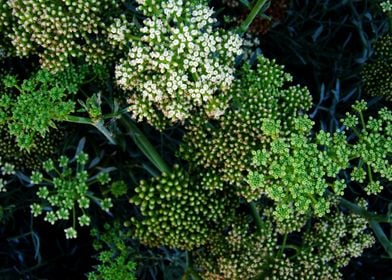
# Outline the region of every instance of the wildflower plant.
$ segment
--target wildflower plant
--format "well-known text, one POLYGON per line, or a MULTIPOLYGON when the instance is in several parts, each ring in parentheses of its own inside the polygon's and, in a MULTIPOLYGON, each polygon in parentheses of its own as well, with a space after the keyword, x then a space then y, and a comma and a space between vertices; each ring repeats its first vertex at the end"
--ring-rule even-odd
POLYGON ((142 215, 141 219, 132 218, 130 225, 136 237, 144 244, 154 247, 165 245, 170 248, 175 248, 191 250, 200 246, 206 243, 212 231, 216 228, 222 228, 231 217, 235 207, 232 203, 232 198, 227 194, 224 196, 219 196, 219 192, 209 189, 202 182, 201 178, 197 179, 191 176, 182 168, 176 165, 171 173, 163 173, 160 177, 155 177, 149 181, 141 181, 139 186, 135 189, 136 195, 131 198, 131 202, 140 207, 140 211, 142 215))
POLYGON ((86 62, 90 64, 101 64, 113 57, 115 51, 110 43, 111 25, 115 24, 117 18, 121 18, 121 1, 113 0, 105 0, 101 1, 87 0, 70 1, 66 0, 51 2, 35 0, 31 1, 15 0, 11 1, 7 1, 5 5, 12 11, 12 22, 8 22, 12 27, 12 31, 7 34, 15 50, 17 56, 23 57, 34 54, 38 54, 42 66, 46 69, 55 72, 62 70, 70 66, 70 60, 73 58, 81 58, 86 62))
POLYGON ((343 214, 338 210, 333 212, 330 216, 319 219, 299 237, 291 239, 286 235, 283 239, 279 239, 279 235, 274 228, 274 223, 268 219, 263 220, 263 228, 255 229, 245 223, 238 221, 234 223, 229 231, 222 235, 217 235, 210 239, 210 243, 202 250, 195 252, 195 265, 201 272, 203 279, 304 279, 342 279, 341 268, 345 267, 352 258, 359 257, 365 249, 371 247, 375 241, 373 236, 367 232, 367 223, 366 219, 354 214, 343 214))
POLYGON ((138 9, 145 17, 143 25, 140 29, 140 40, 134 40, 127 56, 116 67, 115 75, 118 85, 123 89, 130 92, 129 102, 129 110, 137 121, 145 120, 158 129, 163 129, 166 125, 185 121, 197 110, 203 111, 212 118, 218 118, 225 111, 229 98, 228 91, 234 79, 235 59, 241 52, 242 40, 238 35, 215 27, 217 21, 212 16, 214 11, 202 1, 184 1, 180 0, 158 1, 137 1, 139 5, 138 9))
POLYGON ((44 136, 52 128, 56 128, 55 121, 61 121, 65 120, 67 116, 75 110, 75 102, 71 99, 77 92, 87 73, 87 67, 73 67, 56 74, 52 74, 45 70, 40 70, 27 79, 22 82, 18 81, 17 77, 13 75, 7 75, 1 80, 5 89, 0 95, 0 124, 7 127, 10 135, 15 137, 20 148, 25 149, 29 149, 33 144, 34 139, 39 136, 44 136))
POLYGON ((232 98, 226 111, 217 121, 209 121, 207 116, 200 114, 194 117, 187 126, 179 154, 183 158, 199 169, 204 169, 217 172, 223 181, 236 186, 239 194, 250 200, 260 195, 248 189, 243 184, 246 169, 252 164, 252 151, 263 146, 269 140, 262 128, 274 121, 280 122, 281 126, 277 134, 286 134, 292 125, 295 118, 311 107, 311 98, 307 89, 303 87, 290 85, 292 76, 284 72, 283 67, 271 60, 260 55, 254 68, 246 63, 238 73, 238 77, 229 91, 232 98), (264 119, 269 121, 264 123, 264 119))
POLYGON ((352 131, 357 136, 356 141, 349 141, 345 131, 337 131, 333 134, 321 131, 311 136, 312 121, 304 117, 296 119, 293 132, 287 137, 280 137, 272 131, 280 131, 279 123, 273 123, 274 129, 265 130, 265 134, 272 139, 268 148, 253 151, 253 163, 256 167, 256 171, 250 170, 247 180, 251 188, 266 196, 275 203, 274 215, 279 223, 291 220, 293 216, 311 214, 321 217, 329 212, 330 204, 326 196, 327 190, 332 190, 337 196, 342 196, 349 182, 341 175, 345 171, 351 174, 351 181, 362 183, 363 189, 368 195, 381 193, 382 187, 380 181, 376 179, 376 174, 382 178, 392 181, 391 166, 388 158, 392 151, 391 141, 392 113, 385 108, 381 109, 377 118, 370 117, 365 123, 363 112, 366 108, 366 103, 362 101, 353 105, 354 114, 347 114, 346 118, 342 121, 348 131, 352 131))
POLYGON ((113 205, 111 198, 108 197, 100 198, 94 195, 92 188, 97 185, 106 186, 110 181, 109 172, 113 169, 109 168, 100 170, 93 176, 89 171, 89 159, 88 154, 80 151, 72 159, 64 155, 60 157, 56 162, 50 159, 43 163, 43 167, 44 173, 39 171, 33 171, 30 177, 31 182, 37 189, 36 194, 39 200, 31 205, 31 211, 34 217, 44 214, 44 220, 53 225, 60 220, 71 221, 71 225, 64 230, 67 239, 77 238, 77 225, 81 227, 91 225, 91 220, 88 211, 92 202, 96 203, 102 210, 108 212, 113 205))
POLYGON ((132 280, 136 279, 135 273, 136 267, 136 263, 132 258, 130 249, 126 243, 131 237, 128 232, 121 230, 119 222, 115 222, 112 226, 108 224, 104 224, 104 231, 100 231, 96 228, 92 229, 91 234, 95 239, 94 247, 99 253, 97 257, 100 263, 96 266, 94 271, 88 273, 88 280, 100 280, 98 279, 112 280, 123 279, 132 280))

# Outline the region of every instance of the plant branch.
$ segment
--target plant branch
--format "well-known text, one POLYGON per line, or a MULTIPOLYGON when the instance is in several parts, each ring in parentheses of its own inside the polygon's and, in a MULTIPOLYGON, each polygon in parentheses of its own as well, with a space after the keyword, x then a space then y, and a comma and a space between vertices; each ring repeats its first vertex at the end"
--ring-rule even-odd
POLYGON ((251 11, 241 25, 238 32, 241 35, 243 35, 248 29, 251 24, 254 20, 257 15, 261 10, 265 4, 266 4, 267 0, 257 0, 256 4, 254 6, 251 11))
POLYGON ((115 139, 114 139, 113 135, 105 126, 103 121, 101 120, 97 121, 93 121, 89 118, 81 117, 70 115, 69 115, 65 117, 64 121, 81 124, 85 124, 94 126, 96 128, 108 139, 110 143, 114 145, 117 144, 115 139))
POLYGON ((392 244, 385 234, 379 223, 373 220, 372 219, 369 223, 375 234, 377 238, 381 244, 384 248, 384 249, 391 258, 392 258, 392 244))
POLYGON ((255 202, 251 202, 250 201, 249 206, 251 210, 252 215, 254 219, 258 229, 261 231, 264 229, 264 224, 259 214, 259 210, 258 212, 255 202))

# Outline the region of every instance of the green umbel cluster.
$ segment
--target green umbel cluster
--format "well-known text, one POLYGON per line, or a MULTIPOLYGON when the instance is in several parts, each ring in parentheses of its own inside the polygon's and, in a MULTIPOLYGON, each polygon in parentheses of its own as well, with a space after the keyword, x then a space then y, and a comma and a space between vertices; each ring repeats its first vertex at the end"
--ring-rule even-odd
POLYGON ((212 16, 214 11, 204 3, 196 4, 203 1, 184 1, 180 0, 152 1, 139 1, 139 11, 146 16, 139 34, 141 40, 133 42, 126 58, 122 59, 116 67, 115 73, 118 85, 123 89, 130 92, 128 102, 130 111, 135 119, 139 121, 145 120, 158 129, 162 129, 168 124, 183 122, 198 110, 203 111, 212 118, 217 118, 224 113, 229 98, 227 92, 234 79, 234 68, 235 57, 241 53, 242 39, 237 35, 215 27, 216 21, 212 16))
MULTIPOLYGON (((325 191, 329 186, 329 182, 335 178, 341 170, 348 167, 349 152, 344 134, 338 133, 331 135, 322 131, 317 135, 315 143, 309 136, 313 123, 306 117, 302 117, 295 120, 294 129, 288 138, 281 137, 274 133, 282 130, 279 124, 270 120, 265 120, 264 124, 271 122, 268 129, 264 129, 264 135, 271 138, 269 145, 263 149, 253 152, 253 162, 258 171, 248 173, 247 180, 252 191, 260 196, 264 194, 275 202, 276 206, 274 215, 280 223, 291 219, 294 213, 301 215, 305 215, 312 212, 321 217, 329 211, 329 203, 324 196, 325 191)), ((340 195, 342 185, 336 186, 340 195)))
POLYGON ((139 186, 135 189, 136 194, 130 201, 140 207, 140 211, 143 216, 141 220, 132 219, 131 223, 136 237, 140 239, 142 243, 153 247, 162 246, 187 250, 191 250, 206 243, 212 231, 218 228, 224 228, 227 223, 230 219, 235 208, 230 197, 227 193, 212 191, 209 188, 202 184, 202 180, 196 176, 191 176, 184 170, 176 165, 170 174, 164 173, 159 177, 155 177, 149 181, 141 181, 139 186))
POLYGON ((5 90, 0 93, 0 125, 6 126, 10 135, 16 138, 18 145, 21 149, 31 149, 38 136, 43 136, 49 132, 50 128, 56 128, 55 121, 63 121, 75 108, 75 102, 70 100, 76 93, 87 75, 88 69, 86 66, 69 67, 65 71, 52 74, 46 70, 40 70, 27 79, 20 83, 16 76, 10 75, 5 76, 2 80, 5 90))
POLYGON ((385 0, 381 2, 380 5, 384 13, 391 13, 392 11, 392 1, 390 0, 385 0))
POLYGON ((131 257, 131 251, 126 244, 126 240, 131 240, 129 234, 121 230, 119 223, 115 222, 113 226, 106 224, 104 226, 105 231, 101 232, 96 229, 91 230, 92 236, 96 239, 93 244, 95 249, 100 252, 97 258, 99 259, 100 264, 95 267, 95 271, 88 273, 88 280, 117 280, 121 279, 128 280, 135 280, 136 278, 135 274, 136 264, 131 257))
POLYGON ((88 156, 85 152, 81 152, 71 159, 66 156, 61 156, 57 162, 50 159, 43 163, 43 168, 47 175, 44 176, 40 171, 33 171, 31 177, 31 183, 37 186, 38 189, 36 193, 40 201, 31 205, 31 211, 34 217, 38 216, 45 213, 44 220, 53 225, 56 221, 65 220, 72 220, 72 225, 64 230, 67 238, 77 238, 76 223, 80 226, 89 226, 91 221, 90 217, 87 212, 92 201, 98 204, 102 210, 107 211, 113 206, 110 198, 99 198, 94 196, 91 189, 94 184, 106 185, 111 181, 108 172, 103 170, 94 175, 90 174, 87 169, 88 156))
POLYGON ((2 1, 2 9, 6 12, 11 11, 12 15, 4 25, 12 25, 12 30, 8 29, 1 34, 5 40, 11 41, 16 55, 21 57, 38 54, 43 67, 52 71, 57 71, 69 66, 70 58, 81 58, 91 64, 102 63, 112 56, 113 51, 110 42, 110 37, 117 18, 122 18, 119 14, 121 11, 120 6, 122 1, 112 0, 72 0, 49 1, 33 0, 29 1, 19 0, 2 1))
POLYGON ((243 224, 235 224, 225 236, 217 236, 211 239, 211 243, 205 247, 206 251, 196 252, 196 266, 201 270, 203 279, 231 279, 235 280, 254 279, 293 279, 307 279, 311 280, 326 279, 342 279, 341 268, 347 265, 350 259, 360 256, 364 249, 371 247, 374 243, 374 239, 372 235, 366 232, 367 226, 366 219, 353 215, 344 214, 338 211, 327 218, 316 222, 312 228, 304 234, 303 238, 294 238, 294 243, 288 237, 280 238, 269 221, 265 220, 263 229, 256 231, 243 224))
POLYGON ((276 132, 281 130, 279 123, 268 120, 271 124, 264 130, 264 135, 271 138, 268 145, 264 148, 253 152, 253 162, 256 167, 256 171, 250 170, 247 180, 251 189, 261 195, 265 195, 275 203, 274 214, 277 222, 284 223, 288 222, 296 216, 312 214, 322 218, 330 209, 329 203, 325 196, 326 190, 331 189, 336 195, 343 195, 346 185, 345 177, 339 178, 342 171, 348 171, 351 175, 351 180, 361 183, 367 182, 364 188, 367 194, 378 194, 382 189, 380 181, 375 179, 377 175, 392 182, 392 169, 388 158, 392 152, 392 113, 385 108, 380 110, 377 119, 370 117, 365 124, 363 112, 366 108, 366 103, 362 101, 354 104, 353 109, 359 116, 350 114, 342 121, 348 131, 352 131, 356 136, 356 140, 349 140, 344 131, 337 131, 332 135, 322 130, 315 135, 311 136, 312 123, 308 118, 302 117, 295 120, 294 128, 289 136, 281 137, 276 132))
POLYGON ((192 119, 191 123, 186 126, 187 131, 183 139, 184 144, 180 148, 180 155, 194 166, 211 170, 216 170, 219 174, 223 181, 236 185, 239 193, 249 199, 257 197, 258 193, 250 194, 248 189, 243 189, 244 173, 252 162, 252 151, 265 145, 268 140, 262 129, 264 119, 281 122, 281 129, 277 134, 286 134, 292 124, 293 119, 311 107, 311 98, 307 89, 297 86, 290 86, 291 76, 283 71, 283 67, 264 57, 260 56, 254 69, 247 64, 243 66, 229 93, 232 99, 225 113, 216 121, 209 121, 205 115, 200 115, 192 119))
POLYGON ((355 181, 361 184, 366 184, 364 189, 368 195, 380 193, 383 188, 380 181, 385 181, 392 182, 392 171, 390 159, 392 152, 392 112, 386 108, 379 109, 377 118, 369 117, 365 123, 364 113, 366 106, 366 102, 362 101, 356 103, 353 107, 355 115, 348 114, 344 122, 348 130, 353 130, 359 140, 351 145, 350 152, 350 158, 355 159, 353 163, 354 167, 351 172, 351 180, 355 181))
POLYGON ((365 65, 363 69, 361 74, 363 79, 366 91, 369 95, 374 96, 383 96, 388 100, 392 100, 392 35, 385 35, 379 39, 375 46, 375 53, 371 61, 365 65))

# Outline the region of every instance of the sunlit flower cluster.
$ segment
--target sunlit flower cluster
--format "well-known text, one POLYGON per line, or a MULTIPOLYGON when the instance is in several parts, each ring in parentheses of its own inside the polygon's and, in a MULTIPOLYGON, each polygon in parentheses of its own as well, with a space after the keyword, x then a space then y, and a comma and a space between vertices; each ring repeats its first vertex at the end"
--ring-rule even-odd
POLYGON ((116 66, 116 76, 118 85, 131 93, 128 101, 133 117, 139 121, 145 119, 158 128, 162 128, 165 122, 171 123, 182 122, 191 116, 195 109, 201 108, 213 118, 218 118, 225 110, 229 98, 226 94, 234 79, 234 58, 240 54, 242 41, 239 36, 213 27, 216 21, 212 16, 213 12, 211 8, 201 4, 195 4, 178 0, 170 0, 157 3, 147 3, 148 1, 138 1, 142 4, 139 8, 147 17, 142 24, 140 41, 134 42, 126 57, 116 66), (149 9, 154 9, 155 13, 150 13, 149 9))

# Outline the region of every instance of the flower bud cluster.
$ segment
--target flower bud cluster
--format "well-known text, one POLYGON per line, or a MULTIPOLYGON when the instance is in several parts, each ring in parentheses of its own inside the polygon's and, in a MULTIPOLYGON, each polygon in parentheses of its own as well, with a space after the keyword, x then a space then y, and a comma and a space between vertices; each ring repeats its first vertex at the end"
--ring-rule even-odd
POLYGON ((231 227, 230 231, 222 235, 218 234, 210 239, 209 243, 200 250, 195 253, 195 264, 202 274, 203 279, 231 279, 235 280, 254 279, 271 279, 278 280, 283 279, 302 280, 309 279, 313 280, 324 279, 342 279, 341 268, 347 265, 352 258, 359 257, 365 249, 371 247, 375 241, 373 236, 367 232, 367 222, 364 218, 351 214, 347 215, 340 212, 334 212, 331 216, 323 218, 317 221, 312 228, 303 233, 302 237, 297 236, 292 239, 290 237, 280 238, 269 220, 264 220, 262 229, 255 230, 244 224, 244 218, 239 221, 231 227))
POLYGON ((139 1, 140 5, 139 9, 146 17, 140 30, 141 34, 141 40, 134 42, 126 58, 122 59, 116 67, 115 73, 118 85, 131 93, 128 102, 130 111, 135 119, 141 121, 145 119, 151 124, 161 129, 168 123, 182 122, 187 119, 198 109, 204 112, 212 118, 218 118, 225 110, 228 100, 227 91, 233 82, 235 69, 234 64, 235 57, 241 53, 242 39, 237 35, 214 27, 216 20, 212 17, 213 11, 205 4, 196 4, 191 1, 173 0, 166 1, 139 1))
POLYGON ((12 11, 8 5, 6 0, 1 0, 0 3, 0 36, 2 36, 2 39, 0 43, 0 59, 4 57, 6 57, 13 53, 11 42, 10 41, 6 39, 12 30, 12 11))
POLYGON ((392 1, 390 0, 385 0, 381 2, 380 5, 384 13, 391 13, 392 11, 392 1))
POLYGON ((211 237, 207 245, 201 250, 194 253, 196 266, 202 270, 202 279, 231 279, 235 280, 244 279, 255 279, 263 268, 268 265, 269 258, 275 254, 277 237, 268 224, 262 232, 256 233, 251 233, 248 225, 242 223, 247 218, 242 216, 242 221, 238 220, 230 226, 230 231, 225 235, 217 234, 211 237))
POLYGON ((375 240, 373 236, 366 232, 367 228, 367 221, 363 218, 355 215, 338 212, 330 216, 322 219, 315 223, 314 227, 309 231, 304 234, 301 246, 297 250, 297 254, 295 258, 291 258, 287 255, 283 254, 281 259, 275 259, 268 268, 270 276, 264 279, 290 279, 294 280, 299 279, 303 280, 308 279, 314 280, 323 279, 334 279, 338 280, 343 278, 340 269, 347 265, 351 259, 355 258, 360 256, 366 248, 370 248, 374 244, 375 240))
POLYGON ((388 100, 392 100, 392 35, 385 35, 379 39, 375 47, 375 53, 371 61, 366 64, 365 65, 361 73, 365 88, 367 93, 372 96, 383 96, 388 100))
POLYGON ((229 92, 232 98, 225 114, 215 121, 209 121, 205 115, 196 115, 186 127, 187 131, 183 139, 184 144, 180 148, 180 155, 195 166, 209 170, 213 169, 218 171, 223 181, 236 185, 240 194, 250 198, 251 194, 241 193, 244 179, 244 172, 252 163, 252 150, 265 144, 268 139, 262 130, 263 120, 279 120, 281 124, 281 130, 277 133, 284 134, 291 127, 294 119, 304 111, 309 109, 311 105, 311 98, 307 89, 296 86, 287 86, 292 77, 283 71, 283 67, 278 65, 272 60, 260 56, 254 70, 249 64, 243 67, 229 92))
POLYGON ((21 0, 11 0, 6 3, 12 10, 13 21, 12 28, 12 32, 8 34, 18 56, 27 56, 33 54, 38 54, 43 67, 52 71, 57 71, 69 66, 69 59, 82 57, 91 64, 102 63, 111 56, 110 45, 108 41, 107 30, 109 25, 113 22, 116 11, 119 11, 119 1, 115 0, 73 0, 49 1, 33 0, 29 1, 21 0))
POLYGON ((140 239, 142 243, 153 247, 162 246, 187 250, 191 250, 206 243, 213 230, 217 228, 224 228, 227 222, 230 218, 235 208, 232 204, 230 196, 226 193, 222 193, 215 191, 211 191, 210 187, 206 187, 200 183, 200 178, 190 176, 187 172, 176 165, 170 174, 164 173, 159 177, 155 177, 149 181, 141 181, 139 186, 135 189, 136 195, 131 198, 131 202, 140 207, 140 211, 142 215, 142 219, 138 221, 135 217, 131 221, 135 236, 140 239))
POLYGON ((367 194, 379 194, 383 188, 376 176, 380 176, 383 180, 392 181, 392 172, 390 158, 392 151, 392 112, 385 108, 380 110, 377 118, 370 117, 365 121, 363 112, 366 108, 366 102, 358 101, 353 105, 353 109, 359 116, 350 113, 342 122, 348 131, 353 131, 353 137, 347 137, 345 131, 337 131, 332 134, 320 130, 316 135, 311 134, 313 123, 308 118, 302 117, 296 119, 290 135, 281 137, 277 134, 281 129, 279 123, 271 120, 265 120, 262 128, 265 136, 271 138, 267 145, 261 149, 253 151, 253 165, 256 169, 249 168, 247 180, 251 194, 255 194, 254 199, 263 195, 274 201, 275 206, 273 214, 278 223, 289 224, 293 217, 310 214, 321 217, 329 212, 330 203, 324 195, 329 188, 337 195, 342 196, 346 187, 347 177, 340 177, 342 171, 351 172, 351 180, 362 184, 366 181, 364 188, 367 194))

